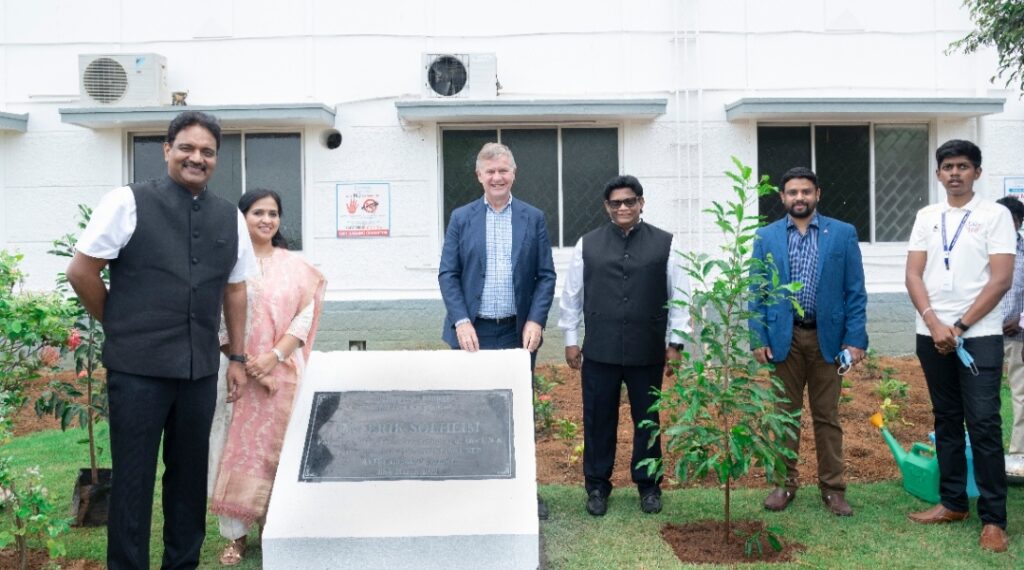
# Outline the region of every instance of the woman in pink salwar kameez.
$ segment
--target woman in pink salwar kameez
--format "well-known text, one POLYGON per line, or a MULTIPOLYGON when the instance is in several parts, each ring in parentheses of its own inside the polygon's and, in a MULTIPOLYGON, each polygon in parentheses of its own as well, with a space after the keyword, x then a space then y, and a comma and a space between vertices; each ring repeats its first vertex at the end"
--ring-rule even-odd
POLYGON ((314 341, 326 284, 321 273, 298 255, 289 252, 280 233, 281 199, 271 190, 254 190, 244 193, 238 204, 245 217, 261 271, 247 280, 248 312, 246 347, 248 383, 243 387, 241 396, 233 405, 230 423, 213 490, 210 511, 220 516, 220 533, 230 541, 220 557, 221 564, 234 565, 241 562, 245 552, 247 534, 253 522, 264 522, 283 441, 297 389, 314 341))

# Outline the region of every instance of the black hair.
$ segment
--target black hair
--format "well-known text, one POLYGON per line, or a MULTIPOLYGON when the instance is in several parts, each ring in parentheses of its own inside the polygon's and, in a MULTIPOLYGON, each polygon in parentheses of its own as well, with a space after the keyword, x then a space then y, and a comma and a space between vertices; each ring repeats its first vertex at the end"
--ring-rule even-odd
POLYGON ((969 159, 975 168, 980 168, 982 163, 982 154, 980 148, 972 142, 966 140, 954 139, 946 142, 937 148, 935 155, 937 166, 941 166, 943 160, 959 156, 963 156, 969 159))
POLYGON ((179 114, 173 119, 169 125, 167 133, 166 143, 172 145, 178 133, 182 130, 189 126, 198 125, 206 129, 212 134, 216 141, 217 150, 219 151, 221 144, 221 130, 219 121, 215 116, 198 111, 186 111, 179 114))
POLYGON ((605 201, 609 199, 612 192, 617 189, 628 188, 632 190, 639 197, 643 197, 643 187, 637 178, 631 175, 620 175, 609 180, 605 186, 603 193, 605 201))
POLYGON ((996 201, 996 202, 1004 206, 1008 209, 1015 220, 1020 220, 1024 221, 1024 203, 1015 197, 1010 196, 1006 196, 996 201))
POLYGON ((780 191, 783 191, 787 182, 793 179, 807 179, 813 183, 816 189, 820 188, 816 174, 810 169, 806 167, 798 166, 790 169, 783 174, 779 188, 780 191))
MULTIPOLYGON (((238 203, 238 208, 245 215, 254 203, 264 198, 269 197, 273 198, 276 203, 278 210, 279 220, 283 220, 283 211, 281 198, 278 193, 272 190, 261 188, 257 188, 243 193, 238 203)), ((286 238, 280 233, 281 224, 272 239, 271 238, 271 246, 284 249, 288 249, 288 244, 286 238)))

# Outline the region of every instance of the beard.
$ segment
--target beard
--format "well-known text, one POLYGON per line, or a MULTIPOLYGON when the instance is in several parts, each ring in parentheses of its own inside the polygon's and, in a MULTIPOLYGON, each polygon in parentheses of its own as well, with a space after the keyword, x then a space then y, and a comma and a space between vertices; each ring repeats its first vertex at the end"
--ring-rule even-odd
POLYGON ((800 211, 796 211, 796 207, 799 205, 794 205, 793 207, 787 208, 787 212, 790 216, 794 218, 801 219, 807 218, 813 215, 816 209, 816 204, 803 204, 804 210, 800 211))

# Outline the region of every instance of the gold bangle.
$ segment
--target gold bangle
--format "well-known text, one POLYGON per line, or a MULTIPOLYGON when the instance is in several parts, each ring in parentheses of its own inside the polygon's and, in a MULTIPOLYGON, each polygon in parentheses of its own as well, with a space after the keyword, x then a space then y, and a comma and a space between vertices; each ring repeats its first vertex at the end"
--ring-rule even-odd
POLYGON ((933 308, 930 306, 925 309, 925 310, 921 312, 921 316, 923 320, 924 318, 929 311, 934 312, 933 308))

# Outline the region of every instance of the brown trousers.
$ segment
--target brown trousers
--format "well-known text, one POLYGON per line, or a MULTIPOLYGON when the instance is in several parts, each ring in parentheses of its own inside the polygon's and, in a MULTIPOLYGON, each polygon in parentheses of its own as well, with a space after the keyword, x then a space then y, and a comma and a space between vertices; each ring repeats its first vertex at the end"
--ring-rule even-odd
MULTIPOLYGON (((845 491, 843 453, 843 434, 839 418, 838 408, 841 391, 841 379, 834 364, 825 361, 821 353, 816 331, 794 327, 791 349, 785 361, 776 365, 776 373, 783 383, 785 396, 790 402, 780 405, 781 409, 792 412, 800 412, 803 407, 803 397, 806 386, 813 423, 818 469, 819 486, 822 490, 845 491)), ((797 460, 787 460, 786 488, 795 489, 798 485, 797 460)), ((786 446, 795 452, 799 451, 800 434, 798 429, 795 439, 787 439, 786 446)))

